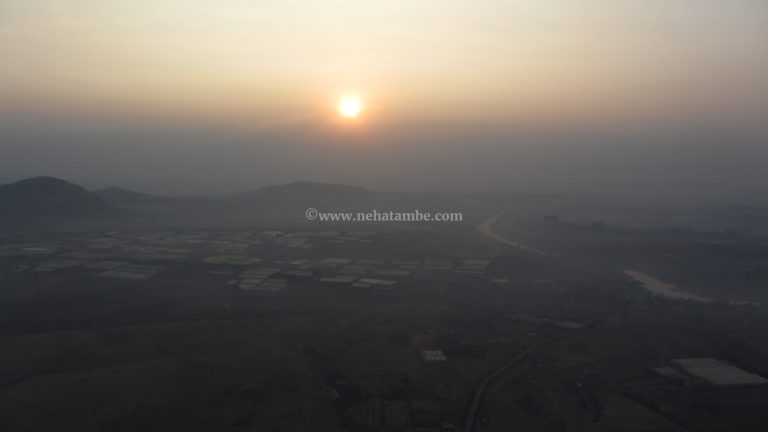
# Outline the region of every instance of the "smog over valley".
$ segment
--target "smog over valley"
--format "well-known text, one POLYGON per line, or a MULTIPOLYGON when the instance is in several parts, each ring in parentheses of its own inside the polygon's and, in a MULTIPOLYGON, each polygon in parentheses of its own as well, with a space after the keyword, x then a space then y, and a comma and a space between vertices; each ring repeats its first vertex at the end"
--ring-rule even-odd
POLYGON ((278 0, 71 0, 7 0, 0 5, 0 379, 0 432, 256 432, 332 431, 479 432, 764 432, 768 424, 768 3, 757 0, 474 0, 278 0))

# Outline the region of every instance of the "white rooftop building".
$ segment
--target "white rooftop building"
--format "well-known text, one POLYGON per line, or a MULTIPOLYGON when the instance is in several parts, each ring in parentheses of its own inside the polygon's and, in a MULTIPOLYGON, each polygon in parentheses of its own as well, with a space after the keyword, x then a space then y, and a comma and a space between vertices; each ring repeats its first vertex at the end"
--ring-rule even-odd
POLYGON ((447 360, 445 354, 440 350, 422 350, 421 354, 424 360, 429 363, 436 362, 443 362, 447 360))
POLYGON ((673 360, 673 363, 686 373, 696 378, 702 379, 715 386, 754 385, 764 385, 768 384, 768 379, 763 377, 743 370, 733 365, 711 358, 686 358, 682 359, 673 360))

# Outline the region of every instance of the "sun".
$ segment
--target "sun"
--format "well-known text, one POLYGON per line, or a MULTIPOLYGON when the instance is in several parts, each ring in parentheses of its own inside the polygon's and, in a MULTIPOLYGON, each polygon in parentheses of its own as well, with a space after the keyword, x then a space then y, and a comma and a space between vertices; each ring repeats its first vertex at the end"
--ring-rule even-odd
POLYGON ((358 96, 353 96, 349 95, 341 98, 337 105, 337 110, 340 115, 345 118, 350 119, 354 119, 360 116, 364 109, 364 105, 362 101, 358 96))

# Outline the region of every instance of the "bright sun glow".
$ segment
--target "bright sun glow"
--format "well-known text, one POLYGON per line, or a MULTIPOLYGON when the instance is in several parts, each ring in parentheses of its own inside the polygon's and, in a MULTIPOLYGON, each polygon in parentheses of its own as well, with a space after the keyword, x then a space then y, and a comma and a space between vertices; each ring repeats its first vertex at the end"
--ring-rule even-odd
POLYGON ((363 102, 359 97, 355 96, 344 96, 339 102, 337 106, 337 110, 342 117, 352 119, 359 117, 362 112, 364 108, 363 102))

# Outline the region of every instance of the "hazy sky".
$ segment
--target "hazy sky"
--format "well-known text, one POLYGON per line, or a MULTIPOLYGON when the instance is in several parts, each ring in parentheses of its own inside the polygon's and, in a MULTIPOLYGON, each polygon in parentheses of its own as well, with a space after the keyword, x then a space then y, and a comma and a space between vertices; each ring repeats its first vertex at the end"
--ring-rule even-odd
POLYGON ((753 158, 765 156, 768 116, 768 3, 763 0, 301 0, 4 0, 0 5, 0 167, 2 178, 38 174, 58 175, 93 185, 116 184, 166 192, 205 192, 240 189, 298 179, 356 183, 380 188, 462 190, 543 190, 588 189, 604 183, 629 184, 666 180, 688 185, 703 181, 759 186, 768 180, 753 158), (339 120, 333 107, 344 92, 357 92, 367 105, 363 117, 353 122, 339 120))

